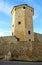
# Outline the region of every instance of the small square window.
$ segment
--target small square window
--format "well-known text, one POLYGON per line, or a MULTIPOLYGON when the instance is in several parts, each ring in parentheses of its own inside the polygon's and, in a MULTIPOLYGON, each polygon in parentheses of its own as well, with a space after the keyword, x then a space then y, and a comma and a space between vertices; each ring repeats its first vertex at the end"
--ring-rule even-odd
POLYGON ((32 10, 31 11, 32 13, 32 10))
POLYGON ((23 7, 24 10, 26 7, 23 7))
POLYGON ((21 24, 20 20, 18 23, 19 24, 21 24))
POLYGON ((17 41, 19 41, 19 38, 17 38, 17 41))
POLYGON ((16 11, 16 8, 15 9, 16 11))
POLYGON ((31 39, 28 40, 31 41, 31 39))
POLYGON ((31 31, 28 31, 28 34, 31 34, 31 31))

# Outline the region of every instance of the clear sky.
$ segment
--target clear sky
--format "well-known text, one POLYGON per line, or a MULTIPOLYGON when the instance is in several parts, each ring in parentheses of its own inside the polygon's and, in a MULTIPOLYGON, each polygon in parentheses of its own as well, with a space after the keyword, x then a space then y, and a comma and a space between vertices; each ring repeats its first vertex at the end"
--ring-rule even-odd
POLYGON ((33 20, 34 28, 34 32, 36 32, 42 34, 42 0, 0 0, 0 36, 7 36, 5 35, 10 36, 11 35, 12 25, 12 18, 11 11, 13 7, 14 6, 22 4, 27 4, 32 7, 34 8, 34 15, 33 20))

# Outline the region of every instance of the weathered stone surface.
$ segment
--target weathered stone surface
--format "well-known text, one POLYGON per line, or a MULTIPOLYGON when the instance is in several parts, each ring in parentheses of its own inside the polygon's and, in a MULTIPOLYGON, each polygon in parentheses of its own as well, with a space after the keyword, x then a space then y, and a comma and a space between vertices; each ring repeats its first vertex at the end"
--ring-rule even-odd
POLYGON ((10 50, 6 56, 5 54, 5 58, 4 56, 3 60, 7 60, 8 61, 12 59, 10 50))
POLYGON ((6 56, 4 55, 8 55, 6 54, 10 51, 12 55, 12 58, 21 59, 33 60, 36 61, 34 60, 38 61, 37 60, 39 61, 40 60, 41 62, 42 58, 42 40, 41 41, 40 43, 39 37, 40 39, 40 35, 42 39, 42 37, 42 35, 39 34, 39 36, 38 38, 36 32, 34 36, 35 37, 35 41, 33 42, 25 42, 23 41, 19 42, 15 41, 15 43, 14 40, 15 40, 14 37, 1 37, 0 40, 0 58, 6 56), (36 39, 37 39, 37 40, 36 41, 36 39), (12 40, 13 40, 13 41, 12 42, 12 40), (2 42, 1 43, 1 41, 2 41, 2 42), (9 43, 8 44, 8 42, 9 42, 9 43))
POLYGON ((34 9, 30 7, 29 6, 24 4, 25 5, 18 6, 13 8, 12 11, 12 36, 17 36, 15 37, 19 38, 20 41, 34 41, 34 37, 33 28, 33 21, 34 9))

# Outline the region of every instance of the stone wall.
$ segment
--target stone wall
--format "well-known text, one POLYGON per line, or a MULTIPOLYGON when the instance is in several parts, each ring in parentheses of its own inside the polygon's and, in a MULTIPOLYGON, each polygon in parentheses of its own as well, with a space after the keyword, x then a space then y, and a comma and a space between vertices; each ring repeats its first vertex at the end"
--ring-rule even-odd
POLYGON ((34 40, 37 41, 42 42, 42 34, 34 33, 34 40))
POLYGON ((18 42, 14 43, 9 43, 11 44, 7 43, 4 43, 0 44, 0 54, 4 55, 4 56, 8 54, 9 50, 11 52, 12 56, 13 57, 19 59, 29 59, 29 56, 31 59, 32 55, 32 48, 30 47, 32 47, 30 43, 28 42, 18 42))
POLYGON ((9 36, 9 37, 0 37, 0 57, 4 56, 3 57, 8 54, 9 51, 11 52, 13 58, 16 58, 16 59, 22 59, 23 60, 24 59, 24 60, 30 60, 30 61, 42 61, 42 40, 41 39, 39 39, 40 37, 41 36, 42 39, 42 35, 39 34, 38 35, 36 33, 34 35, 35 36, 35 41, 34 42, 32 41, 31 42, 24 42, 24 41, 18 42, 17 39, 15 37, 9 36), (37 37, 38 36, 38 37, 37 37))
POLYGON ((36 41, 38 42, 33 42, 32 45, 32 55, 34 59, 35 61, 35 59, 39 61, 41 60, 42 62, 42 42, 40 42, 36 41))

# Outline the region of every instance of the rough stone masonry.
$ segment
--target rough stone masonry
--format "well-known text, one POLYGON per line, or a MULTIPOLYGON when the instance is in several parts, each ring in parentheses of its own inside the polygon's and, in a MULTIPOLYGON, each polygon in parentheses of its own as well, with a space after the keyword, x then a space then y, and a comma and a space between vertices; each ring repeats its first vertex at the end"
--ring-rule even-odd
POLYGON ((13 7, 12 12, 11 10, 12 16, 12 36, 14 36, 18 39, 16 40, 23 41, 34 41, 34 37, 33 26, 33 21, 34 9, 26 4, 22 4, 24 5, 21 5, 13 7))
POLYGON ((0 58, 4 58, 4 59, 10 60, 10 57, 12 59, 13 58, 13 59, 17 59, 17 60, 27 60, 27 61, 42 61, 42 35, 41 34, 38 34, 33 32, 33 15, 34 15, 34 9, 26 4, 20 5, 19 6, 15 6, 15 7, 14 6, 11 12, 12 13, 12 36, 0 37, 0 58), (10 52, 10 53, 9 53, 10 52), (4 57, 5 57, 5 58, 4 57))

